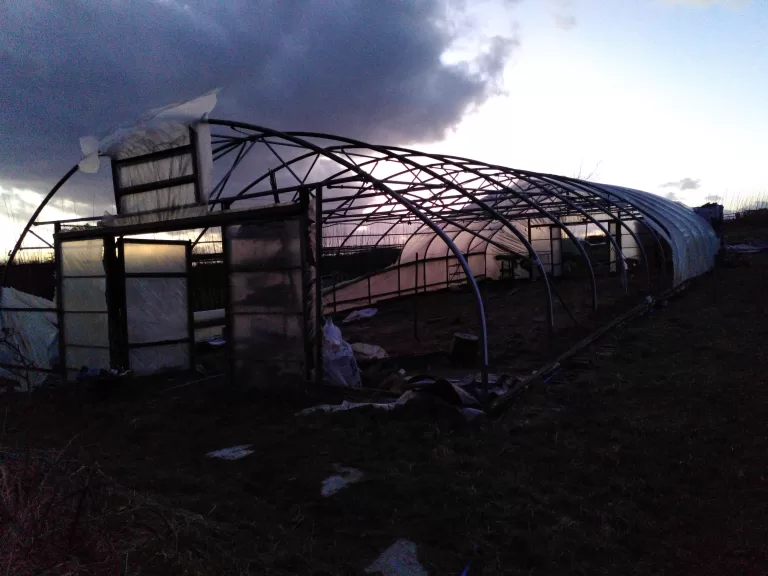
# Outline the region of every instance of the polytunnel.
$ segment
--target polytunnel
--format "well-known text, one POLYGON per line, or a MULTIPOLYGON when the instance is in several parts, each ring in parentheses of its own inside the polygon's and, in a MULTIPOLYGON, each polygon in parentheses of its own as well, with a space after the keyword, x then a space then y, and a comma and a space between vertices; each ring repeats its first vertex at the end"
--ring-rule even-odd
POLYGON ((286 357, 278 370, 297 364, 304 379, 321 379, 322 339, 315 336, 327 315, 417 293, 467 286, 475 301, 484 374, 488 369, 486 314, 478 282, 508 279, 538 283, 547 303, 547 324, 552 327, 557 280, 578 268, 576 279, 587 287, 592 310, 602 302, 597 278, 608 276, 624 291, 630 275, 640 278, 647 293, 679 285, 712 268, 719 243, 711 226, 682 204, 639 190, 489 164, 471 159, 374 144, 329 134, 278 131, 243 122, 209 119, 216 94, 156 111, 105 138, 83 140, 83 158, 50 190, 26 226, 5 267, 2 286, 11 287, 25 251, 47 251, 56 261, 56 302, 51 306, 21 309, 9 306, 4 288, 3 314, 57 314, 58 323, 58 358, 46 363, 33 350, 40 346, 25 336, 17 341, 26 359, 19 365, 0 359, 12 376, 18 368, 69 377, 81 366, 100 369, 140 367, 144 372, 194 367, 194 346, 200 318, 222 325, 232 375, 244 379, 255 364, 286 357), (102 202, 114 202, 103 216, 44 219, 45 208, 77 173, 81 180, 98 171, 102 159, 112 183, 100 187, 102 202), (218 261, 226 282, 223 309, 197 310, 192 303, 194 269, 218 261), (133 312, 125 293, 161 314, 170 294, 182 298, 174 317, 175 334, 166 336, 158 318, 133 312), (330 258, 361 254, 369 269, 341 279, 323 273, 330 258), (89 273, 78 273, 62 259, 74 246, 82 255, 88 241, 89 273), (68 288, 76 284, 92 286, 95 300, 71 306, 68 288), (97 314, 101 328, 86 339, 72 329, 83 324, 86 314, 97 314), (397 257, 371 269, 372 254, 385 248, 397 257), (144 259, 130 271, 126 259, 140 253, 144 259), (176 254, 178 262, 159 262, 160 254, 176 254))

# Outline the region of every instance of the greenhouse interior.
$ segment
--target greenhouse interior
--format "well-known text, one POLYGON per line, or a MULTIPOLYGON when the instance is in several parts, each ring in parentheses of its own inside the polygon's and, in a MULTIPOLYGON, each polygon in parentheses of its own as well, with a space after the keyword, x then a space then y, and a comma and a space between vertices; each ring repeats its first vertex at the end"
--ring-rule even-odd
POLYGON ((5 266, 0 314, 6 339, 0 359, 3 376, 31 388, 51 379, 75 380, 86 371, 114 371, 145 375, 196 369, 202 345, 222 350, 228 380, 239 385, 272 388, 289 382, 318 384, 324 382, 324 329, 335 321, 346 340, 384 347, 390 357, 445 354, 454 333, 471 333, 478 342, 476 369, 487 384, 489 373, 549 356, 578 339, 589 327, 645 299, 679 286, 711 269, 720 243, 710 224, 682 204, 639 190, 488 164, 475 160, 368 143, 329 134, 277 131, 247 123, 209 118, 217 100, 215 91, 194 100, 156 110, 100 139, 83 138, 81 160, 51 189, 25 227, 5 266), (60 199, 80 189, 93 190, 103 204, 114 202, 102 216, 77 217, 62 212, 60 199), (362 321, 347 321, 354 312, 375 307, 378 313, 362 321))

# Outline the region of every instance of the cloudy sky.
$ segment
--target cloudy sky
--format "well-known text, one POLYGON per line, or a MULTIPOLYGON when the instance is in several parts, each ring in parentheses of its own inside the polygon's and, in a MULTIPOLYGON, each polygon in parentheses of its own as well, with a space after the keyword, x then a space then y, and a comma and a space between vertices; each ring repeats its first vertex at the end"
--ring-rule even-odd
MULTIPOLYGON (((223 88, 214 117, 242 120, 279 129, 314 130, 468 156, 520 168, 583 176, 667 195, 693 205, 715 196, 741 198, 768 192, 761 168, 768 154, 768 4, 762 0, 263 0, 16 0, 0 3, 0 249, 4 248, 47 187, 79 159, 78 137, 100 134, 155 107, 201 94, 215 87, 223 88)), ((112 193, 107 187, 101 200, 92 195, 86 181, 58 200, 49 216, 101 214, 112 193)))

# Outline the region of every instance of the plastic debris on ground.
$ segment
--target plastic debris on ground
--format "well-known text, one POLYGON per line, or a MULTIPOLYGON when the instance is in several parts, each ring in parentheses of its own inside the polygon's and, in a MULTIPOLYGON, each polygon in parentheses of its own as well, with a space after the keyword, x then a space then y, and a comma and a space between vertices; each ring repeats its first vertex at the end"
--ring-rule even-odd
MULTIPOLYGON (((346 411, 367 407, 388 411, 393 410, 416 398, 430 397, 456 409, 468 422, 487 415, 482 409, 485 393, 480 374, 470 374, 460 379, 447 379, 424 374, 415 375, 405 379, 405 370, 400 370, 396 376, 403 379, 405 392, 395 400, 388 402, 352 402, 345 400, 340 404, 323 404, 310 407, 298 412, 296 417, 321 412, 326 413, 346 411)), ((490 398, 504 394, 510 390, 513 380, 509 374, 491 374, 488 378, 488 394, 490 398)))
POLYGON ((321 487, 321 495, 324 497, 330 497, 349 485, 360 481, 363 477, 363 473, 359 470, 352 468, 335 465, 334 467, 338 474, 329 477, 323 480, 321 487))
POLYGON ((359 369, 357 365, 352 347, 343 339, 340 329, 333 324, 332 320, 327 319, 323 329, 323 365, 327 383, 334 386, 348 388, 361 388, 362 384, 359 369))
POLYGON ((383 552, 372 564, 365 569, 365 572, 371 574, 379 573, 385 576, 428 576, 428 572, 421 565, 418 560, 416 543, 402 539, 397 541, 383 552))
POLYGON ((239 445, 210 452, 205 455, 208 457, 229 460, 239 460, 253 453, 253 450, 248 449, 253 445, 239 445))
POLYGON ((82 367, 76 377, 76 381, 83 382, 91 380, 112 378, 117 377, 124 377, 132 374, 132 370, 120 371, 116 369, 90 369, 86 367, 82 367))
POLYGON ((768 251, 768 242, 764 242, 758 241, 759 242, 734 244, 725 246, 725 250, 727 251, 739 253, 757 253, 765 251, 768 251))
POLYGON ((377 308, 368 308, 351 312, 343 321, 344 324, 358 320, 370 318, 377 314, 377 308))
POLYGON ((474 408, 469 407, 465 407, 460 409, 460 413, 469 421, 473 421, 479 417, 483 417, 487 415, 484 411, 474 408))
POLYGON ((332 412, 346 411, 359 408, 367 407, 371 407, 388 411, 392 410, 399 406, 403 405, 411 399, 412 399, 414 394, 411 392, 406 392, 400 396, 396 401, 385 403, 361 402, 363 403, 344 401, 338 405, 323 404, 307 408, 295 414, 298 416, 302 416, 318 412, 323 412, 327 413, 332 412))
POLYGON ((384 359, 388 358, 387 352, 382 348, 380 346, 362 343, 352 343, 351 347, 356 357, 361 360, 380 359, 384 359))

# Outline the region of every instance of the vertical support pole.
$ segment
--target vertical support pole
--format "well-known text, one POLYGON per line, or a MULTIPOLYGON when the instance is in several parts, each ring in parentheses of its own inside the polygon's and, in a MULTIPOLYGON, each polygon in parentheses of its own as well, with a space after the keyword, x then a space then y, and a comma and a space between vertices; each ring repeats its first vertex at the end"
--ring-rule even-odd
POLYGON ((195 199, 198 204, 202 204, 202 199, 203 187, 201 183, 201 177, 199 169, 198 150, 198 136, 196 131, 190 127, 189 130, 192 164, 195 176, 194 187, 195 199))
POLYGON ((369 307, 372 303, 371 292, 371 278, 370 274, 368 275, 367 276, 367 283, 368 299, 368 303, 369 307))
POLYGON ((336 272, 335 271, 332 275, 332 285, 334 289, 332 293, 333 301, 333 312, 335 313, 337 312, 336 289, 337 278, 338 276, 336 272))
MULTIPOLYGON (((192 241, 188 240, 185 246, 186 270, 187 296, 187 318, 188 324, 189 346, 190 370, 195 370, 196 363, 195 350, 195 338, 194 315, 192 281, 192 241)), ((106 241, 105 243, 105 251, 106 249, 106 241)))
POLYGON ((401 295, 401 269, 402 265, 398 260, 397 267, 397 279, 398 285, 397 292, 399 298, 401 295))
POLYGON ((116 274, 117 278, 120 302, 120 317, 119 332, 121 340, 120 351, 119 355, 122 367, 125 370, 130 369, 130 349, 128 335, 128 318, 125 267, 125 241, 122 236, 118 241, 118 262, 116 268, 116 274))
POLYGON ((307 188, 299 188, 299 199, 302 210, 300 220, 300 242, 302 277, 302 331, 304 351, 304 368, 303 373, 304 381, 308 383, 311 378, 311 365, 313 361, 312 346, 310 335, 309 319, 312 312, 310 302, 310 283, 312 279, 309 264, 309 216, 308 212, 309 206, 309 196, 307 188))
POLYGON ((450 284, 449 281, 449 260, 447 256, 446 255, 445 262, 446 284, 446 288, 448 288, 450 284))
POLYGON ((107 236, 103 238, 104 248, 104 254, 103 261, 105 272, 108 329, 110 364, 110 368, 120 368, 120 353, 120 318, 119 314, 120 306, 120 292, 119 283, 117 277, 117 266, 115 248, 115 238, 111 236, 107 236))
MULTIPOLYGON (((532 227, 530 217, 527 221, 527 238, 529 243, 531 242, 532 234, 532 227)), ((529 281, 532 282, 534 281, 534 272, 535 268, 531 262, 529 273, 529 281)))
POLYGON ((322 384, 323 380, 322 335, 323 322, 322 307, 322 247, 323 243, 322 228, 322 185, 317 185, 315 196, 315 263, 316 269, 315 302, 315 361, 314 365, 315 371, 315 383, 318 387, 322 384))
MULTIPOLYGON (((61 224, 57 221, 54 225, 54 249, 55 263, 56 285, 56 297, 57 319, 59 335, 59 358, 62 382, 67 382, 67 369, 64 316, 63 303, 63 270, 62 249, 61 242, 58 235, 61 231, 61 224)), ((5 266, 11 266, 10 260, 5 266)))
POLYGON ((418 325, 418 271, 419 255, 418 253, 415 254, 414 271, 414 304, 413 327, 413 331, 415 340, 419 342, 418 325))
MULTIPOLYGON (((221 224, 222 254, 226 278, 226 284, 224 296, 225 322, 224 331, 226 351, 227 382, 231 385, 235 385, 235 350, 236 344, 234 336, 233 316, 231 306, 231 296, 232 272, 231 255, 229 235, 229 225, 221 224)), ((222 210, 228 209, 228 204, 222 204, 222 210)))
MULTIPOLYGON (((556 228, 555 226, 550 226, 549 229, 550 253, 550 272, 553 277, 555 276, 555 261, 554 257, 555 253, 554 246, 554 240, 553 235, 556 228)), ((559 228, 556 229, 559 230, 559 228)))
POLYGON ((422 260, 423 289, 423 293, 427 291, 427 282, 426 269, 427 261, 426 254, 425 252, 425 256, 422 260))
POLYGON ((273 192, 273 199, 276 204, 280 203, 279 195, 277 191, 277 185, 274 171, 270 170, 269 175, 270 185, 273 192))

